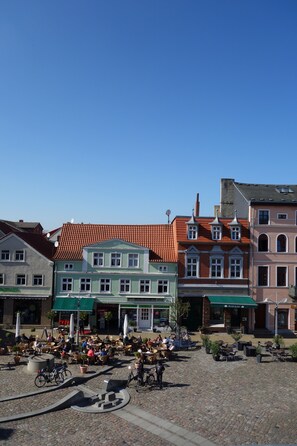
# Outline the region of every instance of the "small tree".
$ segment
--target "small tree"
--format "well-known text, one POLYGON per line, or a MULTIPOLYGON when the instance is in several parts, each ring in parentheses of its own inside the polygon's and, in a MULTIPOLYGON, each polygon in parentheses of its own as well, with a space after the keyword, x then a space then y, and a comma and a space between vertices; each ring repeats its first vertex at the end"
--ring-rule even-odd
POLYGON ((190 308, 190 303, 187 301, 183 302, 182 299, 176 299, 175 302, 170 305, 170 319, 174 324, 176 333, 179 338, 180 332, 180 328, 182 324, 183 319, 188 317, 189 312, 190 308))
POLYGON ((53 333, 54 320, 56 316, 56 312, 52 310, 51 310, 49 311, 48 311, 46 315, 47 317, 51 322, 51 332, 53 333))
POLYGON ((104 314, 104 318, 107 323, 107 329, 109 332, 109 325, 110 321, 112 318, 112 312, 110 311, 106 311, 104 314))

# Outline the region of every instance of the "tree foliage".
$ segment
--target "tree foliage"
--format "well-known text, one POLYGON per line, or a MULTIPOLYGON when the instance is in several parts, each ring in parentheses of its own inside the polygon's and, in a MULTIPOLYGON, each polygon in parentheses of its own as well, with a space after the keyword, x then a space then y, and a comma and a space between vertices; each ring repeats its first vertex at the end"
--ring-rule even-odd
POLYGON ((187 301, 183 301, 183 300, 178 298, 178 299, 174 300, 176 301, 170 305, 170 317, 171 321, 175 326, 177 328, 181 326, 182 324, 183 319, 188 317, 189 312, 190 308, 190 303, 187 301))

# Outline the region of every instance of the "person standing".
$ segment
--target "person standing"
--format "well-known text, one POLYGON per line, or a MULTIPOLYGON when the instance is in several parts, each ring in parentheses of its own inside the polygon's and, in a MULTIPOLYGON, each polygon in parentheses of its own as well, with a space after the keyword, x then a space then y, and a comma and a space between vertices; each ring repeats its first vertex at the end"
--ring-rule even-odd
POLYGON ((160 360, 158 360, 156 366, 156 370, 157 384, 158 384, 160 389, 162 389, 163 385, 163 373, 165 369, 164 366, 160 360))

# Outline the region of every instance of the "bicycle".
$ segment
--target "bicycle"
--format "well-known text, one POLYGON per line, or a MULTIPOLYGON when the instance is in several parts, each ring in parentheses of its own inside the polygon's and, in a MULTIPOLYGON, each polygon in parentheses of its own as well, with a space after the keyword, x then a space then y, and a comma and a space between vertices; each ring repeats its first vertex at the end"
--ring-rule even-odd
POLYGON ((45 384, 54 382, 58 385, 64 382, 64 374, 59 369, 57 366, 52 369, 51 370, 47 368, 43 369, 40 370, 35 378, 34 383, 36 386, 40 388, 45 386, 45 384))
POLYGON ((132 381, 136 381, 136 390, 140 387, 147 387, 151 388, 156 382, 155 374, 153 370, 154 370, 154 368, 146 369, 144 369, 142 374, 139 374, 137 370, 133 370, 131 366, 128 367, 129 371, 130 370, 127 381, 127 387, 129 387, 132 381))
POLYGON ((71 377, 72 376, 72 372, 68 369, 68 366, 66 362, 63 362, 65 363, 56 366, 57 369, 59 373, 62 373, 64 378, 66 379, 71 377))

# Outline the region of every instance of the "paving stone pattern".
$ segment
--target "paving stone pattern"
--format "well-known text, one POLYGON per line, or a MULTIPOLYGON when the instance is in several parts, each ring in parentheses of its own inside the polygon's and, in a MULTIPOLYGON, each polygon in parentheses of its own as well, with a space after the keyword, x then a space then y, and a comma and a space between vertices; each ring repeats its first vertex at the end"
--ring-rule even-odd
MULTIPOLYGON (((245 358, 239 361, 216 362, 202 350, 178 352, 177 360, 167 362, 164 374, 164 390, 154 389, 137 391, 132 386, 130 404, 153 416, 191 432, 219 446, 258 444, 297 444, 297 425, 296 421, 297 407, 297 362, 272 362, 268 357, 264 363, 257 364, 255 358, 245 358)), ((167 446, 173 442, 167 437, 155 435, 153 430, 145 429, 114 412, 102 414, 87 414, 74 411, 70 408, 65 410, 14 422, 0 424, 0 445, 12 445, 35 446, 44 444, 48 446, 68 445, 141 446, 167 446)), ((0 398, 12 395, 36 390, 34 383, 34 375, 26 374, 25 365, 21 365, 12 370, 0 370, 0 398)), ((30 411, 51 404, 71 392, 72 388, 47 393, 40 396, 0 403, 0 417, 11 414, 30 411)), ((115 367, 104 374, 87 382, 86 385, 93 391, 99 390, 106 379, 125 379, 128 374, 128 364, 134 358, 122 356, 115 367)), ((79 374, 78 365, 70 365, 73 374, 79 374)), ((180 441, 180 445, 192 444, 180 441)))

